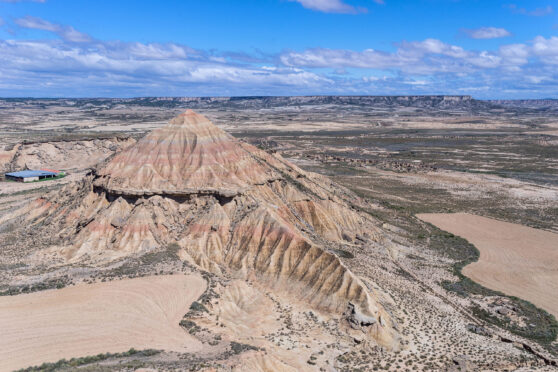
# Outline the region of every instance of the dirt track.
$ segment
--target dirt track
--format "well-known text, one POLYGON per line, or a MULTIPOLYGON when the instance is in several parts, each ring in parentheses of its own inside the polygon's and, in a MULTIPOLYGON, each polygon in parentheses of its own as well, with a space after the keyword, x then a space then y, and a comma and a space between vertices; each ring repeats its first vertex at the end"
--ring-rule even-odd
POLYGON ((147 348, 194 352, 200 350, 203 345, 179 326, 179 322, 193 301, 201 295, 205 288, 205 281, 199 276, 170 275, 148 277, 78 286, 23 295, 1 297, 0 302, 0 371, 6 371, 58 360, 110 352, 123 352, 132 348, 143 349, 147 348))
POLYGON ((486 287, 525 299, 537 305, 558 317, 558 234, 523 226, 465 213, 441 214, 423 214, 417 215, 420 219, 433 224, 439 228, 465 238, 480 250, 480 260, 467 266, 463 270, 463 274, 486 287))

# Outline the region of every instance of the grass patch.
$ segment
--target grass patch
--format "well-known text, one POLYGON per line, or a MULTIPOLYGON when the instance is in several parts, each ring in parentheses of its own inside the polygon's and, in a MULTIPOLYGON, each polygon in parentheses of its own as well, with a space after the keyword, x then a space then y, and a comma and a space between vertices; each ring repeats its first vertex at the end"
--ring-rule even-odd
MULTIPOLYGON (((500 318, 477 306, 473 306, 472 311, 477 318, 481 319, 507 330, 517 335, 535 341, 545 347, 556 355, 557 350, 551 345, 558 335, 558 324, 553 315, 549 314, 527 301, 512 296, 505 296, 513 300, 514 306, 518 315, 526 317, 527 327, 520 327, 512 323, 508 318, 500 318)), ((499 291, 494 293, 505 297, 499 291)))
POLYGON ((51 289, 60 289, 65 287, 72 282, 68 276, 62 276, 64 277, 50 279, 45 281, 28 285, 11 286, 5 289, 0 291, 0 296, 9 296, 29 293, 51 289))
MULTIPOLYGON (((29 194, 38 193, 45 194, 59 187, 61 185, 57 184, 59 185, 49 186, 42 186, 38 188, 33 188, 25 190, 23 190, 11 193, 0 193, 0 197, 9 196, 17 196, 29 194)), ((12 182, 17 182, 15 181, 9 181, 12 182)))
POLYGON ((190 320, 186 319, 182 319, 179 324, 179 325, 193 335, 202 330, 196 323, 190 320))
POLYGON ((350 252, 342 249, 332 249, 333 252, 337 255, 342 258, 352 259, 355 257, 353 253, 350 252))
POLYGON ((246 351, 253 350, 258 351, 259 349, 260 348, 250 345, 236 342, 232 341, 230 344, 231 350, 234 354, 239 354, 246 351))
POLYGON ((135 277, 154 273, 153 270, 158 264, 166 264, 176 262, 182 262, 178 256, 178 251, 180 250, 180 246, 176 243, 170 243, 165 249, 157 250, 143 254, 143 256, 127 259, 119 266, 106 272, 101 273, 101 278, 110 278, 135 277))
POLYGON ((56 371, 64 369, 70 370, 74 370, 79 367, 113 358, 123 358, 132 356, 139 357, 146 357, 158 354, 161 351, 150 349, 139 351, 132 348, 124 353, 108 353, 100 354, 78 358, 73 358, 68 360, 62 359, 53 363, 43 363, 42 365, 30 367, 18 370, 17 372, 47 372, 56 371))
POLYGON ((208 312, 207 308, 202 304, 196 301, 195 301, 191 304, 190 309, 190 311, 194 313, 197 313, 208 312))

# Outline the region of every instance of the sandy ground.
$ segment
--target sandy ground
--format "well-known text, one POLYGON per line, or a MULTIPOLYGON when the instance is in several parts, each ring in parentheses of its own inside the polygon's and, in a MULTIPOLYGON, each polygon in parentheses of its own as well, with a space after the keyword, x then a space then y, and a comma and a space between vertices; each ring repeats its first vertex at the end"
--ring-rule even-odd
POLYGON ((525 299, 548 311, 558 318, 558 234, 532 228, 517 224, 509 223, 465 213, 441 214, 423 214, 417 215, 420 219, 433 224, 441 229, 463 237, 478 248, 480 252, 480 260, 464 267, 463 274, 486 287, 525 299))
POLYGON ((131 349, 158 349, 194 352, 202 349, 202 344, 179 326, 180 321, 192 302, 202 294, 205 288, 205 281, 198 275, 169 275, 147 277, 77 286, 16 296, 0 297, 0 371, 6 371, 58 360, 110 352, 122 352, 131 349))

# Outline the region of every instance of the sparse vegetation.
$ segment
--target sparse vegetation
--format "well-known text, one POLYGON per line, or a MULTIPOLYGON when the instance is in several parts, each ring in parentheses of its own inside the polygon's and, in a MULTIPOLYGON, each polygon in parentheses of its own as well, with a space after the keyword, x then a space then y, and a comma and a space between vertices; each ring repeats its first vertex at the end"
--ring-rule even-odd
POLYGON ((346 250, 340 249, 333 249, 334 253, 343 258, 352 259, 355 257, 352 253, 346 250))
POLYGON ((63 288, 71 283, 71 279, 67 276, 62 277, 49 279, 45 281, 40 282, 27 285, 10 286, 4 290, 0 285, 0 296, 9 296, 40 291, 50 289, 58 289, 63 288))
POLYGON ((558 337, 558 323, 553 315, 527 301, 489 289, 473 281, 462 274, 461 270, 467 265, 478 260, 480 253, 475 247, 464 239, 442 231, 432 226, 432 232, 430 236, 430 248, 448 255, 456 261, 453 265, 453 273, 459 281, 442 281, 442 287, 463 297, 471 295, 494 296, 505 297, 511 300, 517 316, 525 319, 525 326, 520 326, 506 318, 498 317, 481 308, 477 305, 472 306, 473 313, 478 317, 518 335, 535 341, 553 349, 552 343, 558 337))
POLYGON ((202 304, 196 301, 195 301, 191 304, 190 308, 190 312, 191 311, 194 313, 208 312, 207 308, 202 304))
POLYGON ((238 354, 242 353, 246 351, 253 350, 257 351, 260 348, 251 345, 240 343, 233 341, 229 344, 231 349, 234 354, 238 354))
POLYGON ((68 360, 62 359, 54 363, 44 363, 41 365, 18 370, 17 372, 51 372, 65 370, 70 370, 109 359, 125 358, 134 356, 136 358, 153 356, 161 352, 158 350, 148 349, 139 351, 132 348, 126 352, 120 353, 108 353, 78 358, 72 358, 68 360))

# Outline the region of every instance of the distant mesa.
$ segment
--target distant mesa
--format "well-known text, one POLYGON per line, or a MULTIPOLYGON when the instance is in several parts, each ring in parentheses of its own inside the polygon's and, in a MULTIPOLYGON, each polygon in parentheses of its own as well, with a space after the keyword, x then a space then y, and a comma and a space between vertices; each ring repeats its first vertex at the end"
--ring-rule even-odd
POLYGON ((383 239, 375 220, 351 207, 349 203, 356 196, 322 176, 304 171, 276 154, 271 154, 236 139, 215 126, 204 116, 188 110, 99 166, 82 181, 70 184, 60 191, 38 199, 12 216, 29 226, 24 233, 42 237, 36 242, 44 242, 47 236, 52 243, 50 248, 37 248, 46 255, 56 255, 69 262, 86 262, 93 265, 110 262, 130 256, 164 250, 171 245, 177 245, 180 258, 218 275, 227 272, 235 276, 254 279, 279 294, 308 304, 317 310, 340 315, 350 309, 351 326, 361 330, 386 347, 398 347, 399 334, 389 314, 378 301, 378 297, 331 252, 357 236, 371 242, 383 239))

